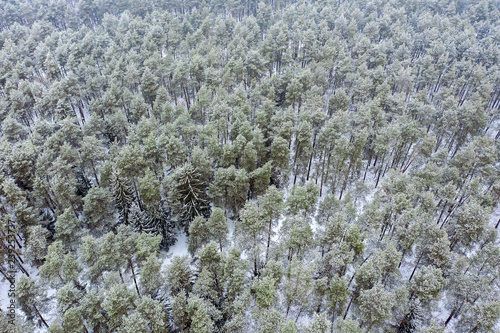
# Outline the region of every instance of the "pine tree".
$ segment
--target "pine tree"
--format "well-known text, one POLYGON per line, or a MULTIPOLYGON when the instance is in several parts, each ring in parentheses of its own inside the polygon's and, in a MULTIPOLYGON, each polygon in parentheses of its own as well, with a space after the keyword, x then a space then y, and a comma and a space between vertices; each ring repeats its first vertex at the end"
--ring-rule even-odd
POLYGON ((188 301, 188 312, 190 315, 190 319, 191 323, 189 331, 195 333, 208 333, 213 332, 214 328, 214 324, 208 312, 208 310, 201 298, 195 297, 190 297, 188 301))
POLYGON ((89 223, 90 229, 99 233, 108 229, 113 225, 112 196, 107 189, 98 187, 92 187, 84 198, 84 206, 83 211, 89 223))
POLYGON ((189 223, 198 215, 206 217, 210 216, 210 209, 206 192, 207 188, 207 185, 201 181, 201 175, 189 162, 182 167, 177 169, 174 177, 176 182, 175 189, 176 197, 179 207, 178 209, 181 223, 187 231, 189 227, 189 223))
POLYGON ((110 329, 115 329, 119 327, 122 323, 124 318, 128 313, 132 309, 135 307, 134 302, 134 293, 127 289, 127 287, 123 284, 122 284, 112 286, 107 292, 106 295, 106 299, 102 305, 103 308, 106 312, 107 316, 109 320, 108 324, 110 329))
POLYGON ((71 208, 66 208, 62 214, 57 217, 55 225, 55 239, 62 241, 64 245, 70 248, 74 248, 75 245, 78 238, 81 234, 81 221, 75 217, 74 213, 72 212, 71 208))
POLYGON ((253 287, 255 291, 256 302, 257 306, 261 309, 269 309, 274 303, 277 295, 277 291, 276 284, 275 280, 268 276, 260 279, 254 280, 253 287))
POLYGON ((48 247, 47 254, 45 258, 45 263, 39 268, 40 276, 53 287, 73 281, 77 281, 77 277, 80 271, 77 259, 72 253, 65 253, 63 245, 61 241, 55 241, 48 247))
POLYGON ((179 330, 184 331, 188 329, 189 325, 189 319, 187 309, 187 298, 186 294, 183 290, 173 297, 172 304, 172 312, 171 312, 173 324, 174 324, 174 328, 178 328, 179 330))
POLYGON ((327 299, 329 299, 332 316, 332 321, 334 321, 338 315, 342 313, 343 309, 348 298, 348 283, 345 277, 340 277, 336 275, 331 279, 329 289, 327 293, 327 299))
POLYGON ((329 332, 331 328, 331 324, 330 323, 327 319, 327 314, 324 312, 320 314, 314 314, 312 323, 307 327, 305 331, 308 333, 325 333, 329 332))
POLYGON ((207 221, 207 219, 202 216, 198 216, 190 223, 189 228, 188 250, 193 256, 199 248, 209 242, 211 233, 207 221))
POLYGON ((198 295, 201 299, 207 300, 215 304, 220 304, 220 299, 217 290, 213 287, 215 287, 215 281, 213 276, 208 268, 204 266, 198 276, 192 290, 192 294, 198 295))
POLYGON ((156 255, 151 254, 142 265, 140 279, 140 284, 144 287, 146 295, 156 295, 164 280, 161 273, 161 262, 157 260, 156 255))
POLYGON ((313 272, 312 267, 305 266, 302 262, 294 258, 289 265, 285 274, 286 278, 284 285, 285 289, 284 295, 285 297, 286 313, 287 317, 293 304, 300 307, 300 308, 307 307, 310 294, 313 284, 312 276, 313 272))
POLYGON ((75 305, 79 304, 79 300, 82 298, 84 293, 80 289, 75 288, 74 284, 70 282, 66 284, 58 290, 56 294, 57 304, 57 308, 60 313, 65 313, 67 310, 75 305))
POLYGON ((260 244, 263 239, 264 233, 266 229, 266 225, 260 217, 257 205, 252 201, 247 201, 244 208, 241 211, 240 216, 240 220, 236 227, 238 236, 241 242, 249 251, 253 258, 253 274, 257 277, 261 268, 260 257, 261 253, 260 244))
POLYGON ((44 303, 46 299, 45 292, 42 287, 35 282, 32 278, 21 275, 16 285, 16 299, 21 309, 26 315, 29 321, 33 321, 35 318, 45 325, 46 327, 50 327, 45 320, 40 312, 44 303))
POLYGON ((143 204, 147 207, 157 207, 161 199, 160 187, 160 183, 156 177, 150 169, 146 169, 143 177, 139 178, 138 185, 140 190, 140 194, 143 204))
POLYGON ((267 234, 266 257, 266 262, 269 255, 269 250, 271 241, 271 237, 273 232, 272 228, 276 225, 281 214, 283 206, 283 193, 277 190, 276 186, 270 186, 263 195, 258 197, 261 218, 267 223, 267 234))
POLYGON ((281 312, 276 309, 270 309, 266 308, 264 309, 260 309, 255 312, 254 316, 256 316, 257 322, 259 326, 259 330, 257 332, 261 333, 268 332, 278 329, 282 326, 284 320, 281 312))
POLYGON ((137 312, 132 312, 131 314, 125 317, 121 325, 121 331, 125 333, 148 333, 149 331, 147 324, 147 321, 141 317, 141 315, 137 312))
POLYGON ((420 299, 424 303, 428 302, 431 300, 438 298, 440 292, 446 283, 444 278, 443 278, 441 269, 430 266, 426 266, 421 268, 415 275, 415 276, 410 282, 411 299, 414 297, 420 299))
POLYGON ((99 181, 97 173, 97 164, 105 158, 105 150, 102 146, 102 142, 94 136, 84 136, 83 139, 80 150, 80 157, 82 161, 82 166, 86 167, 90 167, 90 169, 97 185, 99 186, 99 181))
POLYGON ((134 194, 133 190, 130 185, 126 183, 125 179, 119 176, 118 172, 113 172, 112 177, 112 182, 113 194, 116 206, 123 222, 128 223, 128 218, 131 207, 134 200, 134 194))
POLYGON ((338 319, 336 327, 335 332, 342 333, 360 333, 364 332, 362 328, 359 327, 359 323, 357 321, 350 318, 346 318, 348 319, 338 319))
POLYGON ((39 225, 29 227, 29 235, 26 244, 26 255, 35 265, 40 264, 45 256, 47 248, 47 239, 50 234, 48 230, 39 225))
POLYGON ((65 331, 73 332, 77 332, 87 330, 85 326, 84 320, 82 317, 81 308, 77 307, 71 307, 64 313, 63 320, 63 327, 65 331))
POLYGON ((391 314, 391 309, 395 303, 394 295, 390 292, 386 291, 381 283, 377 283, 373 288, 366 290, 362 290, 358 299, 359 305, 359 310, 364 324, 362 325, 370 329, 375 326, 382 326, 391 314))
POLYGON ((167 314, 167 310, 165 305, 156 300, 154 300, 148 296, 142 296, 137 305, 136 311, 141 314, 143 318, 147 321, 148 325, 151 329, 151 332, 155 333, 168 332, 172 331, 167 314))
POLYGON ((184 290, 190 292, 193 274, 190 264, 188 256, 180 257, 175 256, 173 259, 171 264, 166 268, 167 286, 169 287, 171 295, 174 296, 184 290))
POLYGON ((222 209, 217 207, 216 206, 213 210, 211 215, 206 224, 210 235, 212 239, 218 242, 220 251, 222 252, 222 246, 226 243, 229 230, 228 224, 226 218, 222 209))
POLYGON ((304 217, 312 214, 315 210, 315 206, 317 202, 319 194, 319 190, 317 186, 312 182, 308 182, 305 186, 301 187, 296 187, 295 185, 292 189, 292 192, 288 198, 286 203, 288 209, 287 214, 291 216, 296 215, 302 213, 304 217))
POLYGON ((107 319, 105 315, 104 309, 102 307, 104 299, 103 300, 103 295, 98 293, 94 290, 89 290, 80 301, 80 305, 82 309, 84 318, 86 319, 87 327, 96 331, 104 329, 107 325, 107 319))
POLYGON ((239 211, 243 206, 248 197, 249 184, 247 172, 243 169, 237 169, 233 166, 226 168, 219 168, 215 173, 215 178, 209 188, 210 194, 217 206, 226 208, 231 210, 234 216, 238 216, 239 211))

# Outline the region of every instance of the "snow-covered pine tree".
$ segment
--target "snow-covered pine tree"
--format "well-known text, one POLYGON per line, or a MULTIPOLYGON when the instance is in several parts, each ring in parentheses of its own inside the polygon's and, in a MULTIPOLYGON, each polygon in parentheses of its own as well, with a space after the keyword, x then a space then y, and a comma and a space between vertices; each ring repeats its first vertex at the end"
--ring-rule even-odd
POLYGON ((175 176, 176 183, 175 187, 177 200, 179 205, 178 211, 181 224, 187 232, 189 224, 196 216, 201 215, 207 218, 210 216, 211 210, 206 191, 208 186, 201 180, 202 176, 191 163, 187 163, 182 167, 177 169, 175 176))
POLYGON ((122 177, 115 171, 113 171, 111 180, 113 192, 114 200, 115 198, 115 205, 120 215, 121 222, 128 223, 129 221, 129 213, 134 200, 134 192, 132 186, 127 183, 126 179, 122 177))

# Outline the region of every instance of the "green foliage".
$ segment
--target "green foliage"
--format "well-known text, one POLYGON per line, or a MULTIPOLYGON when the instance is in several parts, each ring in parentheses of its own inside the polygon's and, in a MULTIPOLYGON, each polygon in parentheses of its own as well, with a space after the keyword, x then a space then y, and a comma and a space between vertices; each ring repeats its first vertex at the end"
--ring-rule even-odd
POLYGON ((163 283, 163 278, 160 272, 161 268, 161 262, 156 259, 156 255, 150 255, 143 264, 142 266, 140 280, 141 285, 144 287, 146 294, 153 294, 160 288, 163 283))
POLYGON ((27 277, 22 274, 16 284, 16 288, 15 295, 17 303, 26 316, 28 321, 32 321, 36 318, 45 321, 40 312, 43 308, 46 301, 46 294, 44 288, 36 282, 31 277, 27 277))
POLYGON ((423 302, 427 302, 433 299, 438 298, 438 295, 442 288, 445 286, 446 282, 442 275, 441 269, 427 266, 422 268, 415 276, 411 282, 410 287, 411 291, 415 297, 420 299, 423 302))
POLYGON ((237 214, 240 208, 242 208, 247 197, 247 192, 249 189, 248 175, 244 169, 237 170, 234 166, 227 168, 219 168, 215 173, 215 177, 214 181, 209 188, 210 194, 216 205, 232 210, 235 215, 237 214))
POLYGON ((382 284, 378 283, 370 289, 361 291, 359 298, 359 309, 369 329, 370 327, 383 325, 385 320, 389 317, 391 310, 395 303, 394 295, 392 293, 385 290, 382 284))
POLYGON ((70 248, 72 248, 72 246, 78 239, 81 233, 80 226, 81 228, 81 220, 77 219, 71 209, 67 208, 62 214, 58 216, 55 225, 56 239, 61 240, 64 244, 70 248))
POLYGON ((255 280, 253 284, 253 288, 256 294, 256 302, 259 308, 268 308, 274 303, 276 295, 277 290, 276 289, 276 281, 272 278, 270 276, 266 276, 260 280, 255 280))
POLYGON ((359 323, 352 319, 348 318, 346 319, 340 319, 337 324, 337 328, 336 328, 335 332, 356 333, 360 333, 364 332, 362 328, 359 327, 359 323))
POLYGON ((18 269, 19 306, 26 314, 28 330, 19 322, 4 330, 6 316, 0 316, 0 331, 33 331, 32 323, 48 326, 43 317, 51 316, 49 332, 358 332, 362 331, 493 332, 498 322, 500 252, 497 233, 500 190, 498 143, 500 114, 498 31, 500 12, 495 1, 188 1, 34 1, 8 0, 0 5, 0 242, 0 272, 7 281, 10 269, 18 269), (54 287, 58 313, 50 309, 39 284, 54 287), (175 251, 184 249, 182 230, 186 233, 189 256, 179 258, 167 248, 175 243, 175 251))
POLYGON ((119 284, 111 287, 107 293, 106 299, 102 305, 103 309, 105 310, 109 318, 109 322, 110 328, 115 329, 121 325, 124 318, 127 314, 129 310, 135 307, 134 302, 134 295, 124 284, 119 284))
POLYGON ((143 202, 147 207, 152 207, 156 206, 159 202, 161 198, 160 187, 160 183, 151 170, 147 169, 143 177, 139 178, 138 183, 140 191, 140 195, 143 202))
POLYGON ((186 229, 189 228, 189 223, 197 216, 203 216, 208 217, 210 214, 210 209, 206 192, 207 184, 203 182, 202 176, 192 164, 188 163, 182 167, 177 169, 174 176, 175 186, 173 190, 175 194, 174 199, 178 207, 179 214, 182 222, 185 225, 186 229))
POLYGON ((62 283, 63 284, 70 282, 76 279, 79 273, 79 267, 77 259, 72 253, 65 254, 63 242, 59 241, 56 241, 49 246, 45 258, 45 263, 40 268, 40 276, 52 286, 56 286, 62 283))
POLYGON ((319 193, 319 189, 313 182, 309 182, 306 186, 300 187, 293 187, 291 195, 287 199, 287 207, 288 209, 287 214, 292 216, 297 215, 301 213, 305 216, 310 215, 314 210, 318 199, 319 193))
POLYGON ((183 290, 189 291, 191 287, 191 279, 193 275, 192 271, 189 264, 189 257, 185 256, 183 257, 174 257, 171 264, 168 267, 166 273, 167 281, 170 291, 172 295, 176 295, 183 290))
POLYGON ((107 189, 98 187, 92 187, 87 194, 84 199, 84 204, 83 211, 89 222, 91 229, 103 230, 107 229, 111 226, 113 222, 112 199, 112 195, 107 189))
POLYGON ((314 314, 312 323, 307 327, 305 331, 309 333, 326 333, 330 331, 331 324, 330 323, 327 319, 326 313, 324 312, 320 314, 314 314))

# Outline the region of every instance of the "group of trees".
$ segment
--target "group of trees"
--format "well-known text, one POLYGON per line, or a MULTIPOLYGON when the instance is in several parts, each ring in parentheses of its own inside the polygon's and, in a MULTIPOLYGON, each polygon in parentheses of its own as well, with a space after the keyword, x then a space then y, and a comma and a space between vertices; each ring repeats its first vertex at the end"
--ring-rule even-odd
POLYGON ((500 222, 489 220, 500 199, 498 148, 500 113, 500 5, 494 1, 439 0, 293 1, 93 1, 2 0, 0 8, 0 224, 0 274, 7 280, 8 225, 15 225, 15 262, 22 274, 16 285, 17 306, 26 316, 14 325, 0 311, 0 326, 10 332, 30 332, 36 324, 50 332, 311 332, 493 332, 500 319, 500 250, 497 233, 500 222), (167 258, 165 254, 180 232, 186 232, 189 256, 167 258), (48 298, 47 285, 57 292, 48 298), (48 308, 55 297, 57 309, 48 308), (38 275, 29 274, 28 263, 38 275))

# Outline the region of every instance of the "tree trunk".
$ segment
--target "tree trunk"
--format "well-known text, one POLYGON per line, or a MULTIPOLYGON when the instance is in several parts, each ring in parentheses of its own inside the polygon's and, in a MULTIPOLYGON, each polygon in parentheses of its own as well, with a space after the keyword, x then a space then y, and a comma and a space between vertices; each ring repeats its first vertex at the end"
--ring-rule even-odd
POLYGON ((49 326, 43 317, 40 313, 37 307, 35 306, 37 305, 33 305, 36 312, 45 326, 48 328, 49 326))
POLYGON ((455 315, 456 309, 453 309, 449 316, 445 322, 445 327, 446 327, 453 317, 454 313, 455 315))
POLYGON ((134 269, 134 266, 132 260, 133 259, 129 259, 129 262, 133 276, 134 281, 137 293, 139 297, 141 296, 140 293, 139 289, 137 284, 136 277, 134 269))
POLYGON ((268 260, 268 256, 269 250, 271 237, 272 225, 272 218, 269 222, 268 237, 266 252, 266 265, 268 260))
POLYGON ((100 185, 99 182, 96 171, 94 163, 92 159, 90 159, 90 161, 92 168, 95 179, 98 186, 100 185))
POLYGON ((343 317, 344 321, 345 320, 348 313, 354 297, 354 295, 353 295, 350 300, 347 308, 343 317))
POLYGON ((424 253, 422 252, 415 266, 409 279, 410 282, 412 278, 413 278, 414 274, 416 271, 418 267, 420 261, 423 256, 424 253))
POLYGON ((321 178, 320 191, 320 198, 322 195, 323 185, 326 180, 327 180, 329 172, 330 162, 331 152, 329 152, 327 160, 326 169, 326 175, 323 175, 324 170, 324 166, 323 166, 321 178))

